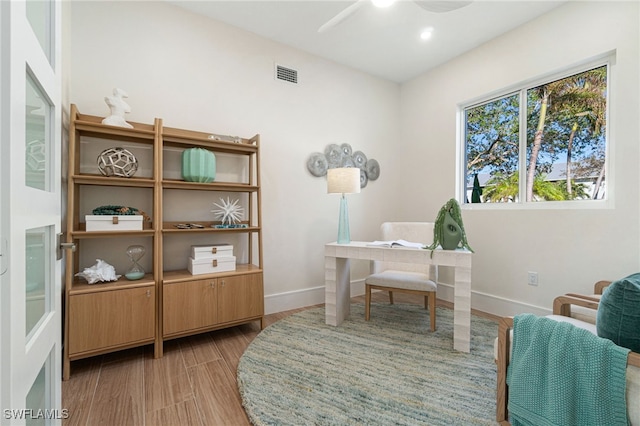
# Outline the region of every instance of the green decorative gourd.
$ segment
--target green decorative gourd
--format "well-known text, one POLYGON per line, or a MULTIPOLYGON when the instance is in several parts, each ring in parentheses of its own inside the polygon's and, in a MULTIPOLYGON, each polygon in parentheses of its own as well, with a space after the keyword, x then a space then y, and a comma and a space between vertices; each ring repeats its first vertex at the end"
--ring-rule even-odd
POLYGON ((458 246, 462 238, 462 232, 460 226, 456 222, 448 211, 447 211, 444 218, 441 232, 442 240, 440 241, 441 245, 444 250, 455 250, 458 246))
POLYGON ((211 151, 201 148, 190 148, 183 151, 182 156, 182 176, 185 181, 192 182, 208 183, 215 181, 216 171, 216 160, 215 155, 211 151))
POLYGON ((446 250, 454 250, 457 248, 464 248, 473 252, 467 241, 462 219, 460 206, 455 199, 450 199, 440 210, 435 221, 434 230, 434 236, 433 243, 424 249, 434 250, 439 245, 446 250))

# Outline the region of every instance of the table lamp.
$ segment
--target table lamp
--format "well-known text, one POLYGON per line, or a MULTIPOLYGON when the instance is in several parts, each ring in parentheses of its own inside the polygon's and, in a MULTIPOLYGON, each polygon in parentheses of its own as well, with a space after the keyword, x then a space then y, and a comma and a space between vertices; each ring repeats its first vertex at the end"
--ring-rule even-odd
POLYGON ((345 194, 360 193, 360 168, 333 168, 327 170, 327 193, 340 193, 341 195, 339 223, 337 244, 346 244, 350 243, 350 234, 349 227, 348 208, 345 194))

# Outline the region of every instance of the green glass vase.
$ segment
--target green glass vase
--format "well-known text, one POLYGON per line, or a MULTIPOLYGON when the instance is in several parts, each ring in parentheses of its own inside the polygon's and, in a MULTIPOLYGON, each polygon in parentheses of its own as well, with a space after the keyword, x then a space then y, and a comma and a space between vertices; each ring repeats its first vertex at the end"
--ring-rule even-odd
POLYGON ((208 150, 201 148, 190 148, 183 151, 182 156, 182 176, 185 181, 192 182, 208 183, 215 181, 216 171, 216 159, 214 153, 208 150))

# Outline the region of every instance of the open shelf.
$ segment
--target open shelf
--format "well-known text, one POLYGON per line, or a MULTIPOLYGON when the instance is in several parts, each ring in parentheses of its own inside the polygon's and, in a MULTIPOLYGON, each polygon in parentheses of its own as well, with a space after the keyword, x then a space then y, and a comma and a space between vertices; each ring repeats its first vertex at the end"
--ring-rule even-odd
POLYGON ((154 357, 162 357, 164 340, 259 320, 263 326, 264 306, 260 173, 259 159, 260 137, 242 138, 163 126, 159 117, 151 124, 128 122, 133 128, 120 127, 102 124, 103 117, 80 114, 75 105, 71 105, 69 137, 67 188, 68 194, 66 243, 76 243, 77 250, 65 260, 65 298, 63 380, 70 376, 70 361, 150 343, 154 343, 154 357), (113 263, 117 271, 122 272, 126 246, 142 244, 148 253, 143 268, 148 272, 141 280, 131 281, 122 276, 118 281, 90 284, 77 276, 82 264, 99 257, 113 263), (215 244, 220 234, 237 244, 236 270, 194 275, 184 268, 188 263, 190 245, 215 244), (125 205, 146 212, 142 230, 86 231, 85 215, 102 205, 125 205), (216 155, 218 180, 210 183, 188 182, 181 179, 181 160, 184 150, 195 147, 204 148, 216 155), (102 176, 94 159, 103 151, 118 146, 130 151, 137 163, 137 177, 102 176), (244 228, 213 228, 221 222, 205 220, 213 216, 209 200, 217 196, 239 198, 245 213, 244 228), (181 229, 176 227, 180 223, 201 225, 202 228, 181 229), (182 222, 169 221, 184 218, 182 222))
POLYGON ((143 287, 155 286, 156 282, 153 278, 153 274, 146 274, 142 279, 133 281, 129 280, 124 277, 119 278, 117 281, 107 282, 103 282, 91 284, 80 278, 74 281, 72 287, 69 291, 70 295, 93 293, 97 292, 118 290, 143 287))

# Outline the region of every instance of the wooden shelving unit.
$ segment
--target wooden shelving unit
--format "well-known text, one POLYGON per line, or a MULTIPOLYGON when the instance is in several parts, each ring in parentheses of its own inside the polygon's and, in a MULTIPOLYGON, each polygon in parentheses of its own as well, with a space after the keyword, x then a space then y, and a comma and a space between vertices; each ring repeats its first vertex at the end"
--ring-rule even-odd
POLYGON ((154 356, 162 357, 164 340, 255 321, 263 325, 264 307, 259 142, 259 135, 226 141, 208 133, 165 127, 157 117, 152 124, 130 122, 132 129, 101 124, 102 117, 81 114, 75 105, 71 105, 66 242, 75 244, 77 250, 66 258, 63 379, 70 378, 70 361, 142 345, 154 344, 154 356), (82 196, 103 188, 140 192, 149 205, 146 213, 150 220, 141 231, 86 231, 82 209, 82 196), (88 265, 80 265, 81 255, 87 244, 96 242, 107 251, 110 243, 127 244, 142 239, 146 242, 147 255, 152 257, 152 269, 140 280, 130 281, 123 277, 114 282, 89 284, 75 275, 88 265), (168 201, 167 191, 179 192, 181 199, 194 200, 216 193, 242 195, 246 206, 244 228, 213 228, 220 222, 211 221, 209 215, 203 214, 196 220, 182 220, 173 213, 170 221, 165 213, 176 207, 168 201), (189 253, 184 252, 184 262, 176 258, 174 249, 179 249, 193 239, 221 238, 225 235, 235 237, 242 247, 243 258, 239 257, 235 271, 191 276, 186 267, 189 253), (194 147, 200 147, 231 158, 240 165, 236 180, 207 183, 186 182, 174 176, 180 165, 174 161, 177 152, 194 147), (138 147, 146 153, 146 173, 128 178, 102 176, 95 165, 87 163, 96 159, 82 152, 94 146, 125 144, 138 147), (200 224, 203 229, 180 229, 175 226, 180 223, 200 224), (172 168, 173 175, 165 169, 165 160, 172 168))

